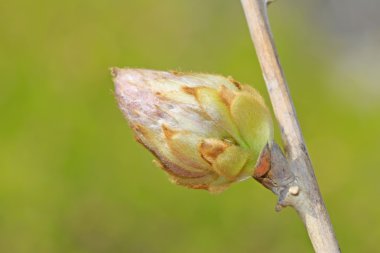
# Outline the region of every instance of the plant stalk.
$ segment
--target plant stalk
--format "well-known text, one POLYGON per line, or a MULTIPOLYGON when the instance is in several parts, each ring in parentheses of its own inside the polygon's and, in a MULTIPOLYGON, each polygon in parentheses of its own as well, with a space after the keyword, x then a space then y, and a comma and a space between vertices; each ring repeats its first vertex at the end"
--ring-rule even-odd
POLYGON ((315 252, 320 253, 339 253, 340 251, 327 210, 323 201, 302 134, 295 110, 289 91, 282 67, 281 67, 271 32, 267 12, 268 1, 264 0, 241 0, 242 5, 245 13, 251 35, 261 67, 276 118, 280 127, 286 155, 283 155, 281 149, 276 146, 269 152, 271 156, 271 172, 264 175, 254 176, 258 181, 278 195, 279 199, 277 207, 279 209, 286 206, 293 206, 301 218, 307 230, 315 252))

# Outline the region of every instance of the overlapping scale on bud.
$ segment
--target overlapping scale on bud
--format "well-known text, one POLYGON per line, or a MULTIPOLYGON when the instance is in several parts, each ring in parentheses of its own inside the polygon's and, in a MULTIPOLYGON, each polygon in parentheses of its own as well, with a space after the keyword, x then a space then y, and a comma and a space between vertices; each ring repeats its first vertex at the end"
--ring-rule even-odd
POLYGON ((206 189, 213 192, 220 192, 234 182, 246 179, 252 175, 261 152, 268 142, 272 141, 273 131, 272 120, 268 109, 259 93, 250 86, 240 84, 232 79, 216 75, 191 73, 166 72, 141 69, 122 69, 114 68, 112 71, 114 78, 116 96, 120 107, 135 133, 136 139, 154 154, 160 167, 170 175, 171 180, 177 184, 197 189, 206 189))

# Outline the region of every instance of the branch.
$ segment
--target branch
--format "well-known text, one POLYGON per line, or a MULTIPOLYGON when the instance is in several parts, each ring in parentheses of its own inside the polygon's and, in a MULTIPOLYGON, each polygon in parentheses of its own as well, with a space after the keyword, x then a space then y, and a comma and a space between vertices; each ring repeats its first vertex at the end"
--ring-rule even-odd
POLYGON ((262 0, 241 0, 242 5, 247 19, 251 35, 262 70, 276 118, 279 124, 286 154, 286 158, 282 153, 281 149, 275 144, 265 152, 262 155, 270 159, 271 167, 269 171, 256 171, 254 177, 266 187, 272 190, 279 198, 277 211, 286 206, 291 206, 295 208, 305 225, 316 253, 336 253, 340 251, 327 211, 322 199, 302 134, 291 97, 288 88, 283 71, 278 58, 277 53, 272 36, 267 15, 267 5, 270 1, 262 0))

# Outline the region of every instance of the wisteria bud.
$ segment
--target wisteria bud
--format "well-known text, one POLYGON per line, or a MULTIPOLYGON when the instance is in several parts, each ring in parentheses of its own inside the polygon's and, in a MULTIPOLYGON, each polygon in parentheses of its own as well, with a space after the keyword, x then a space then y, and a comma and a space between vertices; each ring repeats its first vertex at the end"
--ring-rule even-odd
POLYGON ((177 184, 197 189, 206 189, 212 192, 220 192, 234 182, 243 180, 252 176, 261 153, 264 148, 273 139, 273 128, 270 113, 263 99, 257 91, 248 85, 243 85, 230 78, 208 74, 169 72, 127 68, 123 69, 113 68, 112 72, 114 77, 115 92, 120 108, 128 120, 135 134, 138 141, 154 154, 160 167, 170 175, 171 180, 177 184))

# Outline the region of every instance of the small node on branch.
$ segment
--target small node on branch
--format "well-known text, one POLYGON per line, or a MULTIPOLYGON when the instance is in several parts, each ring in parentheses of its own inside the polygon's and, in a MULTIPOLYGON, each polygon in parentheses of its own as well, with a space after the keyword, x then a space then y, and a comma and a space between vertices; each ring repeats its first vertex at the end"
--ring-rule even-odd
POLYGON ((297 196, 298 195, 300 190, 298 186, 291 186, 289 189, 289 193, 294 196, 297 196))
POLYGON ((279 146, 274 142, 271 146, 267 145, 262 152, 259 160, 262 164, 258 164, 254 172, 253 178, 259 182, 265 187, 269 189, 279 197, 283 193, 285 189, 288 189, 289 185, 294 182, 295 178, 293 174, 290 169, 289 164, 282 151, 279 146), (270 164, 270 166, 260 165, 266 163, 270 164), (264 171, 262 167, 267 169, 264 171))

